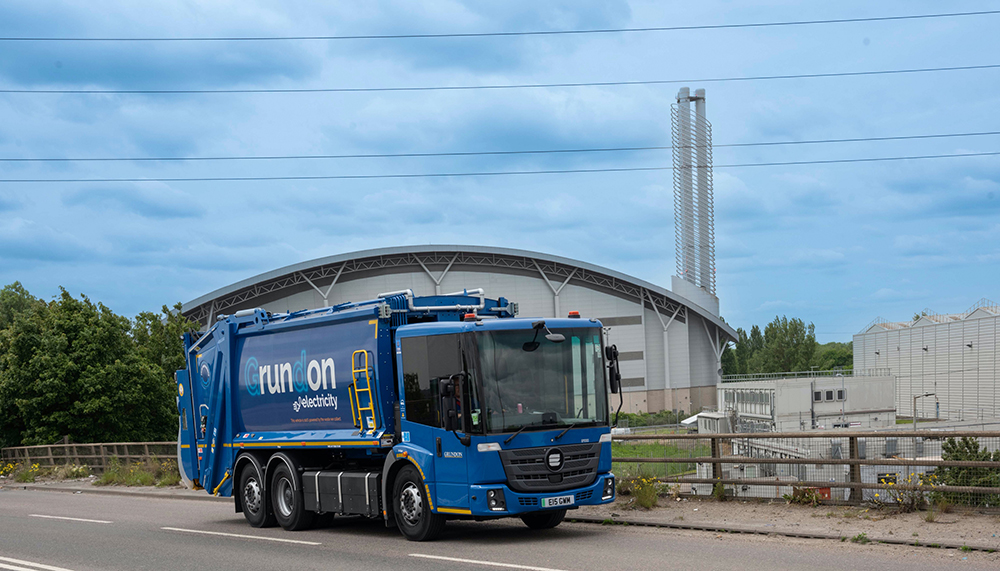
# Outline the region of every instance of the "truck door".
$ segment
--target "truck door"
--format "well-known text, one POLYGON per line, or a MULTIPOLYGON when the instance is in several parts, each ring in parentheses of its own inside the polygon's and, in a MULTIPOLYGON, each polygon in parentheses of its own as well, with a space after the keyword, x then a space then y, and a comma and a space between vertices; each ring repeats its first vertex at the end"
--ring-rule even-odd
MULTIPOLYGON (((440 407, 440 381, 463 371, 458 333, 423 337, 405 337, 401 339, 402 380, 401 401, 401 428, 403 440, 428 451, 433 465, 434 482, 428 482, 436 508, 443 513, 466 513, 470 507, 467 464, 468 448, 461 443, 455 433, 445 430, 440 407)), ((466 412, 459 409, 460 416, 466 412)))

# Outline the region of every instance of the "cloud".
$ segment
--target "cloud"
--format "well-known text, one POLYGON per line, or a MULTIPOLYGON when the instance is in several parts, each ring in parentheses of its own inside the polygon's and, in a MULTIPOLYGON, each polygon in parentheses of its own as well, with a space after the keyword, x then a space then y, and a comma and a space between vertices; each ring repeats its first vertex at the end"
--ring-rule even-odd
POLYGON ((143 183, 139 184, 77 189, 66 194, 63 199, 63 204, 70 206, 82 206, 98 212, 114 210, 130 213, 149 219, 166 220, 180 218, 198 218, 202 214, 195 209, 185 194, 160 183, 143 183))
POLYGON ((91 249, 86 247, 73 235, 33 221, 17 218, 0 226, 0 259, 36 262, 67 262, 80 260, 91 254, 91 249))

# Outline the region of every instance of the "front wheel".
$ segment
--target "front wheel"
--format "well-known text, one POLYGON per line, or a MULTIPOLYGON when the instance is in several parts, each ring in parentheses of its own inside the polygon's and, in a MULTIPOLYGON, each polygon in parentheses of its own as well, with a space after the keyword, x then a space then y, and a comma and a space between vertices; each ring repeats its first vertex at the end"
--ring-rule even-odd
POLYGON ((562 522, 567 512, 568 511, 564 509, 548 512, 537 512, 520 515, 522 520, 529 528, 538 530, 554 528, 562 522))
POLYGON ((301 490, 296 490, 294 480, 295 476, 283 462, 275 470, 270 491, 274 515, 278 523, 285 529, 289 531, 299 531, 311 528, 315 513, 304 508, 304 500, 301 490))
POLYGON ((236 493, 239 493, 244 515, 250 525, 257 528, 272 527, 276 524, 274 515, 267 504, 264 493, 263 483, 254 465, 247 463, 240 472, 236 493))
POLYGON ((411 466, 406 466, 399 471, 393 487, 394 514, 398 527, 407 539, 413 541, 425 541, 434 539, 440 534, 444 527, 445 521, 444 517, 431 511, 428 499, 425 495, 426 489, 418 472, 411 466))

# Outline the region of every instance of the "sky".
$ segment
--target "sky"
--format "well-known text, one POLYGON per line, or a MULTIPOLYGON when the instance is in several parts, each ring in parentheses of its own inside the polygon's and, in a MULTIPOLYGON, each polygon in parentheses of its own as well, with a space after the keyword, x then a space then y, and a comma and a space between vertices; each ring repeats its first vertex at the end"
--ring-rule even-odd
MULTIPOLYGON (((671 171, 649 171, 473 177, 225 182, 0 182, 0 285, 19 281, 38 297, 52 298, 62 286, 128 315, 194 299, 217 288, 288 264, 356 250, 399 245, 466 244, 519 248, 585 260, 668 287, 675 270, 671 171)), ((213 89, 435 86, 687 79, 1000 64, 999 14, 906 21, 642 33, 424 39, 224 42, 0 42, 0 89, 213 89)), ((815 323, 818 341, 847 341, 877 316, 899 322, 926 308, 939 313, 961 312, 983 297, 1000 300, 1000 156, 869 163, 715 168, 714 179, 718 297, 726 322, 745 329, 783 314, 815 323)), ((230 94, 72 94, 0 93, 0 158, 170 157, 415 153, 611 147, 670 146, 670 107, 681 84, 660 85, 409 92, 230 94)), ((3 6, 1 37, 134 37, 362 35, 653 27, 887 16, 996 9, 995 3, 963 1, 806 2, 768 1, 641 2, 624 0, 280 2, 272 1, 9 1, 3 6)), ((683 84, 704 89, 714 144, 1000 131, 1000 69, 915 74, 683 84)), ((571 154, 251 161, 0 162, 0 179, 173 178, 555 170, 669 166, 670 150, 571 154)), ((989 152, 1000 151, 1000 135, 919 140, 714 148, 715 165, 989 152)))

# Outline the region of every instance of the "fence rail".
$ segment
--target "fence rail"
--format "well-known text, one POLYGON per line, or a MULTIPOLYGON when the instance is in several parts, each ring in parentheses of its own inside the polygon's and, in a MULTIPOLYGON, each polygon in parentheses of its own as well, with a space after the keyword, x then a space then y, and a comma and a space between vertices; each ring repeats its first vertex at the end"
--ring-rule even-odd
POLYGON ((56 466, 68 464, 86 465, 96 472, 102 472, 111 458, 117 458, 122 461, 127 462, 154 457, 166 457, 173 458, 176 454, 176 442, 128 442, 106 443, 69 443, 65 442, 60 444, 28 446, 5 448, 0 451, 3 460, 16 463, 37 464, 41 466, 56 466))
POLYGON ((855 504, 866 502, 925 504, 936 501, 978 507, 999 508, 1000 501, 1000 431, 962 431, 898 430, 894 431, 836 431, 781 433, 614 435, 612 443, 615 472, 621 479, 640 475, 678 486, 679 492, 696 495, 722 494, 747 498, 783 498, 807 490, 821 499, 855 504))

